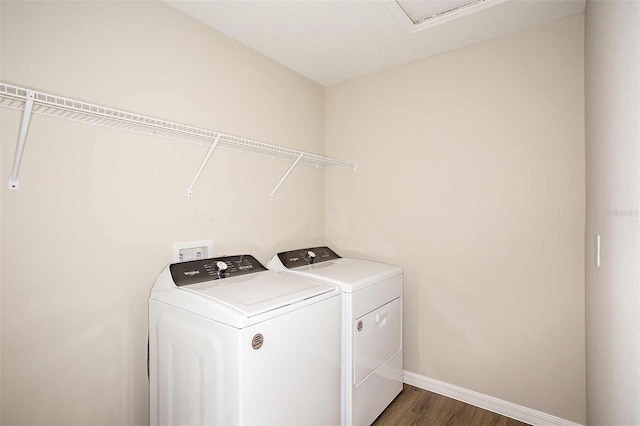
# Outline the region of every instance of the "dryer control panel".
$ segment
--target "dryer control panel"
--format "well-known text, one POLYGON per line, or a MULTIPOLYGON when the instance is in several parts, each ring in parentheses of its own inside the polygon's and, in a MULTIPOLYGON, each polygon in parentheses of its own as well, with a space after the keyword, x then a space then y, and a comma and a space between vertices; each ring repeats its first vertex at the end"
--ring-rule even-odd
POLYGON ((171 264, 169 268, 174 282, 177 286, 181 286, 249 274, 262 271, 267 271, 265 267, 251 255, 238 255, 236 256, 230 256, 198 260, 171 264))
POLYGON ((342 258, 329 248, 327 247, 315 247, 311 248, 301 249, 278 253, 278 257, 282 263, 287 268, 294 268, 306 265, 342 258))

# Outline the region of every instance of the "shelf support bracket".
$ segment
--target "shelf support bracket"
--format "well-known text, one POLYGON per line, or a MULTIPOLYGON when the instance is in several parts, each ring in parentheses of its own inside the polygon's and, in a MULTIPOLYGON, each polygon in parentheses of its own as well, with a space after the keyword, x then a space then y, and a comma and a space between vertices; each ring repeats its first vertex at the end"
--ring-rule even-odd
POLYGON ((31 117, 35 95, 34 91, 27 91, 27 94, 24 107, 21 126, 15 151, 12 172, 9 181, 9 189, 19 189, 19 181, 18 177, 25 145, 26 139, 31 117))
POLYGON ((200 166, 200 167, 195 176, 191 184, 188 189, 187 194, 188 196, 192 196, 193 187, 194 187, 200 176, 207 164, 209 160, 216 148, 219 142, 221 135, 217 134, 212 143, 200 166))
POLYGON ((273 200, 275 196, 275 194, 279 188, 289 175, 298 164, 304 155, 305 154, 301 152, 293 163, 286 172, 270 194, 270 199, 273 200))

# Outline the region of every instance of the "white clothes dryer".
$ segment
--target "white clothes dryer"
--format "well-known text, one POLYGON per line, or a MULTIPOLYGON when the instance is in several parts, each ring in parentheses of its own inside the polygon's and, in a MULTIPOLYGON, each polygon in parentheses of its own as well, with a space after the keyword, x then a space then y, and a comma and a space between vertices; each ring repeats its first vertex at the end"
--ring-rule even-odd
POLYGON ((369 426, 402 390, 403 378, 402 312, 403 306, 403 269, 397 266, 362 259, 342 258, 326 246, 277 253, 267 264, 268 269, 288 272, 297 276, 316 279, 339 286, 343 292, 342 305, 342 425, 369 426))
POLYGON ((269 271, 252 256, 244 255, 200 260, 169 265, 159 275, 151 291, 149 304, 150 424, 156 425, 337 425, 340 421, 341 340, 340 333, 341 292, 336 286, 297 276, 269 271))

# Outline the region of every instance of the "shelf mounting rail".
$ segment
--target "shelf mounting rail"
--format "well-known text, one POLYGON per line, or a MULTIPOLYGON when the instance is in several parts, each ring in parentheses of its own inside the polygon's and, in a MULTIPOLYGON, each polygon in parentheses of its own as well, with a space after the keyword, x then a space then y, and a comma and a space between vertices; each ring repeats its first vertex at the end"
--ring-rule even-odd
POLYGON ((209 150, 205 156, 196 175, 187 191, 187 195, 192 195, 193 188, 217 147, 285 160, 294 161, 269 197, 273 199, 276 192, 292 171, 299 164, 318 167, 334 166, 350 168, 356 172, 356 164, 333 158, 218 132, 106 107, 67 98, 0 82, 0 107, 24 111, 15 151, 13 167, 9 183, 11 189, 19 189, 19 172, 26 141, 27 134, 32 114, 39 114, 88 124, 155 136, 183 142, 193 143, 202 146, 210 144, 209 150))

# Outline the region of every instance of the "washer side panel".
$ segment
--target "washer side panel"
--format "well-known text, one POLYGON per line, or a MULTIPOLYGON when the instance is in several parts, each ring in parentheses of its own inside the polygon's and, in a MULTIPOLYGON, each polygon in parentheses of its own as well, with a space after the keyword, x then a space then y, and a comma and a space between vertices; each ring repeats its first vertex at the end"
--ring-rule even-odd
POLYGON ((221 425, 238 423, 238 379, 237 330, 151 299, 149 305, 150 392, 150 425, 221 425))

